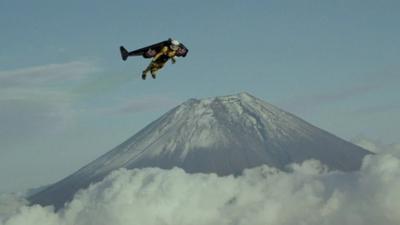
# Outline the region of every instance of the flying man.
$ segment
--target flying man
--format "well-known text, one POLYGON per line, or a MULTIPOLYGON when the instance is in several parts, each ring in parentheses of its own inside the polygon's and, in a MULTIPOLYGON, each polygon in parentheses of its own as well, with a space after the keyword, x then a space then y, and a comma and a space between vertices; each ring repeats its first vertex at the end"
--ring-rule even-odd
POLYGON ((176 40, 168 39, 168 40, 135 50, 130 52, 121 45, 120 50, 121 56, 124 61, 130 56, 142 56, 145 58, 152 58, 152 60, 146 69, 142 73, 142 79, 145 80, 148 72, 150 72, 153 79, 155 79, 158 71, 163 67, 170 58, 173 64, 176 62, 176 57, 184 57, 188 54, 188 50, 183 44, 176 40))

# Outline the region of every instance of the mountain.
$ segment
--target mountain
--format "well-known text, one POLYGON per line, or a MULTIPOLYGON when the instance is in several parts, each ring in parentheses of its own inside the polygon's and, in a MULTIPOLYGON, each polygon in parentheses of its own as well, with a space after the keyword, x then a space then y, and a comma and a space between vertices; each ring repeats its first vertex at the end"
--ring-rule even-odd
POLYGON ((123 167, 128 168, 158 167, 168 169, 175 167, 179 167, 190 173, 217 173, 218 175, 239 174, 246 168, 255 167, 264 164, 282 169, 288 164, 313 158, 319 160, 330 168, 335 170, 350 171, 359 169, 363 157, 369 152, 316 127, 293 115, 246 93, 241 93, 236 95, 202 99, 191 99, 174 108, 153 122, 123 143, 73 174, 30 197, 31 203, 38 203, 42 205, 53 205, 57 208, 61 208, 65 202, 71 200, 76 191, 102 179, 113 170, 123 167))

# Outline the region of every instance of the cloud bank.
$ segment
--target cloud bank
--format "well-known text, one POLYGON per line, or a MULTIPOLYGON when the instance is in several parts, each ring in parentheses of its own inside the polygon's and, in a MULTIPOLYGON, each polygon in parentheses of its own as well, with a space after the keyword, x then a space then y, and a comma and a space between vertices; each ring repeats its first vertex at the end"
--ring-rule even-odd
POLYGON ((152 168, 130 170, 122 169, 115 171, 100 182, 92 185, 88 189, 80 191, 63 211, 55 212, 51 207, 31 206, 21 206, 24 201, 17 198, 6 198, 10 207, 2 213, 0 225, 93 225, 127 225, 134 224, 147 225, 162 224, 209 225, 218 224, 253 225, 264 224, 277 225, 289 224, 326 225, 373 225, 380 224, 391 225, 400 224, 400 167, 400 159, 388 153, 381 153, 376 155, 366 157, 360 171, 351 173, 328 171, 317 161, 311 160, 299 165, 291 165, 292 173, 283 172, 266 166, 246 170, 242 176, 236 177, 231 176, 219 177, 214 174, 188 174, 180 169, 164 170, 152 168))

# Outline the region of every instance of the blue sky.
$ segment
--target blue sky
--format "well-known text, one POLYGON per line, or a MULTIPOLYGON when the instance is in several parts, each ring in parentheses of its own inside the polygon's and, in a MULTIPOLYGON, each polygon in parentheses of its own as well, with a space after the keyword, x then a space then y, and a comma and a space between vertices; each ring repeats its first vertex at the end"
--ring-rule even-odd
POLYGON ((400 95, 398 89, 400 65, 400 31, 398 27, 400 3, 396 1, 341 1, 150 1, 39 1, 2 0, 0 4, 0 125, 0 180, 13 180, 0 186, 0 192, 26 188, 53 182, 72 172, 120 143, 168 110, 186 99, 233 94, 244 91, 295 114, 317 126, 348 140, 360 136, 366 136, 386 142, 398 142, 399 132, 400 95), (132 50, 170 37, 174 37, 186 44, 190 51, 188 56, 162 70, 156 80, 141 81, 140 73, 148 65, 148 59, 130 58, 126 63, 120 59, 118 48, 121 44, 132 50))

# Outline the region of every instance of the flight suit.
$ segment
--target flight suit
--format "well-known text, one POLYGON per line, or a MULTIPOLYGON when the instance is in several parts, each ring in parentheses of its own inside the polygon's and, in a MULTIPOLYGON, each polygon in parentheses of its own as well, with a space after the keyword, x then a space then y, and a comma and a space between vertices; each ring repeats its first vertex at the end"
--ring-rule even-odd
POLYGON ((154 78, 155 80, 157 71, 162 68, 169 59, 171 59, 173 64, 174 63, 176 62, 175 55, 176 57, 176 50, 172 50, 169 46, 164 46, 159 53, 157 53, 154 57, 152 61, 147 68, 143 71, 142 75, 142 79, 145 79, 148 72, 150 71, 153 78, 154 78))

